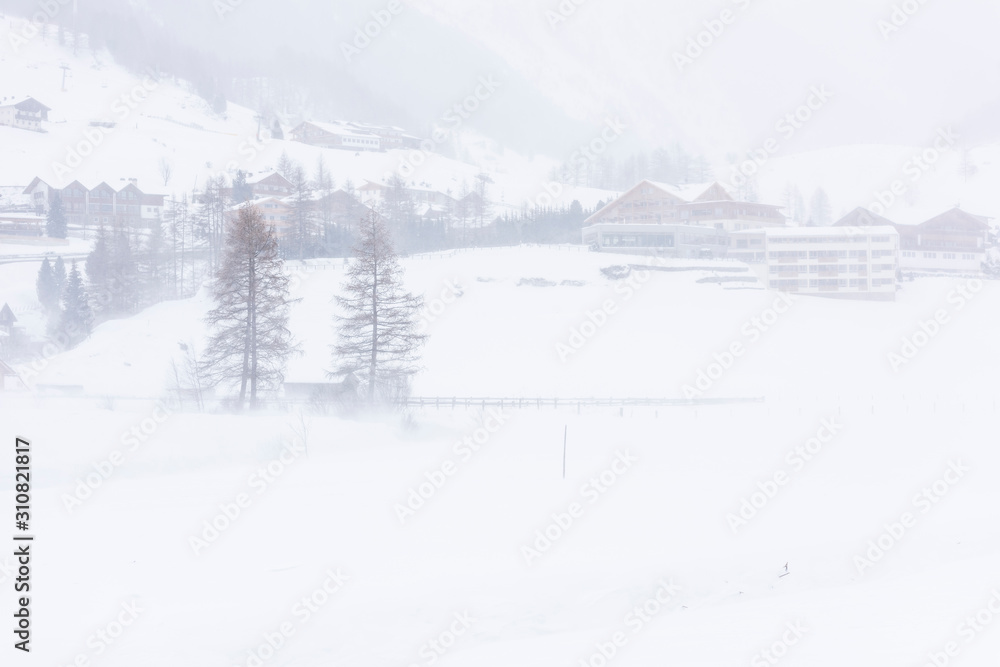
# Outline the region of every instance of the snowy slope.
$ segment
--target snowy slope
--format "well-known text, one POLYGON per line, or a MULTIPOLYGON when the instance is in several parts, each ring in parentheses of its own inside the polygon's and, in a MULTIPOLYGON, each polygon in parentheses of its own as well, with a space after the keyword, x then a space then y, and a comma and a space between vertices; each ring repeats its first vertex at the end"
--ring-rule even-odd
MULTIPOLYGON (((92 633, 114 620, 122 603, 138 602, 140 618, 99 655, 105 665, 248 665, 284 622, 293 631, 262 665, 430 665, 431 640, 450 645, 433 662, 490 666, 580 664, 622 632, 625 639, 614 664, 747 665, 797 623, 803 635, 782 660, 782 665, 918 664, 956 639, 967 664, 983 664, 1000 649, 1000 638, 990 625, 969 644, 957 634, 960 622, 985 607, 997 586, 1000 537, 994 527, 999 459, 995 445, 998 292, 988 283, 960 310, 947 299, 959 279, 910 282, 894 304, 800 299, 754 342, 740 330, 774 305, 778 294, 695 282, 713 271, 652 274, 629 300, 598 269, 630 258, 564 249, 519 248, 404 259, 409 286, 433 300, 451 280, 463 293, 433 322, 417 393, 519 395, 672 396, 738 339, 747 349, 707 396, 764 395, 765 403, 692 408, 601 410, 510 409, 478 452, 454 443, 476 435, 484 417, 479 410, 423 411, 390 423, 308 415, 308 453, 288 459, 262 484, 261 473, 301 425, 293 414, 239 417, 158 410, 152 402, 2 397, 3 438, 13 422, 37 442, 36 532, 50 546, 37 556, 38 660, 67 665, 79 654, 98 658, 92 633), (898 375, 891 371, 885 355, 942 307, 953 319, 898 375), (609 298, 620 308, 578 354, 563 365, 554 344, 609 298), (906 511, 916 518, 885 556, 860 572, 854 560, 906 511), (779 472, 791 479, 734 533, 728 516, 779 472), (117 449, 125 460, 79 505, 66 499, 117 449), (948 471, 950 462, 969 468, 925 511, 912 498, 948 471), (824 422, 836 432, 810 461, 788 456, 821 431, 824 422), (411 516, 399 516, 413 489, 436 478, 440 485, 411 516), (204 527, 235 503, 243 493, 250 501, 218 536, 204 527), (664 578, 679 587, 640 622, 633 609, 654 600, 664 578), (572 510, 577 518, 547 546, 536 534, 572 510), (315 593, 336 570, 350 578, 337 593, 315 593), (469 630, 449 639, 457 615, 471 618, 469 630), (563 428, 568 428, 567 478, 562 480, 563 428), (315 594, 315 611, 306 614, 296 601, 315 594), (556 286, 518 285, 522 278, 543 278, 556 286)), ((103 324, 80 348, 49 360, 46 379, 83 383, 95 397, 111 391, 147 397, 179 341, 198 338, 196 323, 208 304, 201 298, 159 305, 127 320, 103 324)), ((306 350, 290 371, 302 378, 329 363, 330 300, 343 276, 337 265, 299 272, 293 328, 306 350)))
MULTIPOLYGON (((318 148, 291 141, 272 139, 266 130, 259 132, 253 111, 230 104, 224 116, 213 113, 205 101, 190 91, 186 82, 156 79, 128 72, 116 65, 106 53, 81 50, 75 58, 70 49, 57 46, 53 32, 45 42, 40 35, 18 49, 0 51, 3 95, 30 95, 52 108, 42 134, 0 126, 0 184, 26 186, 36 175, 54 185, 64 186, 77 179, 90 187, 103 180, 118 189, 134 177, 145 192, 179 194, 203 185, 207 176, 224 171, 231 178, 237 169, 257 173, 274 169, 283 150, 303 164, 310 175, 321 154, 338 187, 350 178, 356 188, 368 180, 382 183, 391 173, 403 169, 411 183, 457 195, 464 181, 471 185, 482 168, 495 177, 490 197, 498 203, 515 209, 540 195, 557 160, 541 157, 531 159, 498 148, 464 128, 460 135, 478 164, 466 164, 432 152, 423 160, 402 149, 371 154, 318 148), (169 182, 165 183, 159 167, 163 159, 173 168, 169 182), (110 131, 89 125, 93 122, 116 122, 110 131), (62 65, 69 67, 64 91, 62 65), (409 164, 419 164, 412 173, 404 168, 409 164)), ((567 206, 576 198, 588 209, 610 194, 592 189, 567 187, 555 204, 567 206)), ((12 17, 0 24, 0 41, 7 43, 10 31, 20 31, 23 19, 12 17)))
MULTIPOLYGON (((1000 618, 986 606, 1000 599, 997 419, 1000 311, 999 283, 939 278, 904 283, 894 303, 785 298, 756 284, 698 282, 742 267, 735 262, 667 261, 666 269, 610 281, 600 269, 643 260, 571 247, 524 247, 415 255, 403 259, 407 286, 425 297, 427 344, 413 391, 424 396, 760 398, 756 403, 643 408, 411 409, 386 418, 269 412, 240 416, 164 407, 184 345, 203 346, 208 295, 162 303, 129 318, 102 323, 78 348, 36 358, 26 379, 33 385, 82 385, 82 398, 0 393, 0 442, 24 435, 33 441, 33 657, 27 662, 50 665, 299 667, 412 665, 538 666, 769 665, 821 667, 935 664, 952 641, 955 665, 992 665, 1000 651, 1000 618)), ((180 82, 161 81, 71 175, 118 185, 132 176, 148 191, 186 191, 229 162, 254 172, 272 167, 283 149, 310 167, 321 153, 338 182, 381 179, 403 156, 325 151, 280 140, 253 147, 257 121, 237 106, 218 118, 180 82), (158 179, 160 156, 174 165, 170 184, 158 179)), ((0 185, 17 185, 49 172, 141 82, 98 54, 79 57, 37 38, 19 52, 0 51, 1 83, 54 107, 47 135, 0 128, 0 185), (59 90, 63 61, 71 66, 66 93, 59 90)), ((535 80, 564 82, 550 93, 589 119, 602 114, 601 95, 642 101, 644 113, 693 114, 674 90, 610 76, 628 67, 567 30, 546 44, 572 43, 566 54, 524 51, 488 16, 473 31, 535 80), (546 68, 586 48, 593 56, 570 69, 546 68), (596 79, 594 97, 572 89, 575 81, 596 79)), ((777 201, 787 182, 828 189, 836 214, 867 203, 900 174, 914 147, 861 146, 776 156, 761 173, 763 201, 777 201)), ((296 303, 290 324, 304 351, 289 362, 288 380, 319 381, 331 364, 333 300, 345 275, 342 261, 320 260, 288 265, 296 303)), ((953 155, 919 181, 912 197, 885 212, 897 222, 917 222, 958 202, 975 214, 998 215, 994 145, 972 151, 980 173, 959 183, 953 155)), ((33 289, 38 262, 3 263, 10 255, 84 251, 87 245, 75 239, 64 246, 0 245, 0 295, 34 331, 42 325, 33 289)), ((490 167, 506 203, 536 197, 554 162, 492 151, 481 142, 468 152, 490 167)), ((445 190, 476 174, 478 167, 435 156, 413 178, 445 190)), ((577 3, 581 22, 642 21, 644 4, 577 3)), ((549 37, 541 3, 505 4, 503 26, 534 19, 536 32, 549 37)), ((689 13, 669 28, 671 39, 681 39, 706 16, 689 13)), ((10 592, 15 559, 0 551, 0 589, 10 592)), ((14 489, 7 467, 0 476, 0 498, 9 503, 14 489)), ((459 2, 414 2, 427 11, 459 2)), ((19 25, 4 18, 0 43, 19 25)))
MULTIPOLYGON (((1000 364, 1000 352, 990 342, 996 327, 996 282, 986 282, 974 293, 966 279, 929 279, 905 283, 895 303, 863 302, 796 297, 786 309, 776 292, 697 282, 721 271, 635 272, 626 282, 605 279, 600 268, 643 261, 634 257, 584 251, 581 247, 521 247, 417 255, 403 260, 408 285, 427 300, 422 326, 430 337, 415 390, 418 395, 474 395, 580 397, 594 396, 677 397, 737 341, 746 350, 703 396, 795 396, 798 401, 878 395, 883 401, 931 394, 935 385, 953 386, 955 394, 975 401, 979 389, 958 384, 971 366, 1000 364), (888 358, 940 309, 950 318, 914 363, 894 369, 888 358), (591 332, 588 313, 611 310, 603 325, 591 332), (546 280, 550 287, 520 283, 535 279, 546 280), (771 319, 775 305, 784 312, 771 319)), ((53 382, 89 385, 98 396, 124 386, 124 395, 147 396, 156 391, 179 341, 198 344, 200 325, 179 326, 174 322, 200 322, 209 305, 204 298, 160 304, 131 319, 103 323, 88 341, 51 363, 43 377, 53 382), (117 344, 120 339, 146 340, 131 353, 117 344), (143 391, 128 389, 142 379, 143 391), (129 371, 123 361, 138 364, 129 371)), ((318 382, 329 367, 335 296, 343 279, 343 260, 315 260, 304 265, 290 264, 294 297, 303 299, 293 310, 293 325, 305 353, 290 361, 289 380, 318 382)), ((675 261, 669 267, 740 268, 740 263, 675 261)))

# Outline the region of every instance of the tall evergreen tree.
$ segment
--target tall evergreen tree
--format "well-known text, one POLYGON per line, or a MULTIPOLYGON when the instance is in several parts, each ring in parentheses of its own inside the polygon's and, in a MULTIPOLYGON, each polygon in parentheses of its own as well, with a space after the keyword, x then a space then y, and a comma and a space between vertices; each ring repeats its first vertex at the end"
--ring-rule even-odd
POLYGON ((112 273, 111 312, 117 315, 132 314, 138 310, 139 302, 139 287, 138 266, 129 236, 126 230, 118 230, 114 237, 113 251, 111 266, 112 273))
POLYGON ((144 284, 143 292, 148 300, 154 304, 164 299, 167 293, 163 283, 168 273, 167 260, 167 246, 161 219, 154 219, 151 224, 144 255, 140 270, 141 279, 144 284))
POLYGON ((288 295, 288 278, 284 273, 274 229, 265 222, 256 206, 245 205, 228 225, 223 260, 213 286, 216 307, 206 317, 212 331, 202 362, 205 379, 210 386, 239 386, 239 406, 241 410, 248 397, 251 409, 257 408, 259 392, 277 388, 281 383, 288 357, 296 350, 288 324, 290 301, 288 295))
POLYGON ((99 311, 104 312, 110 308, 112 285, 111 260, 111 243, 106 229, 102 224, 97 233, 97 237, 91 251, 87 256, 85 265, 91 294, 96 306, 99 311))
POLYGON ((90 333, 93 318, 83 280, 74 259, 71 265, 63 298, 64 313, 62 326, 69 340, 74 343, 84 339, 90 333))
POLYGON ((56 193, 50 206, 46 221, 46 233, 49 237, 63 239, 67 237, 67 222, 65 216, 64 207, 60 194, 56 193))
POLYGON ((492 209, 492 203, 490 200, 490 193, 489 186, 495 182, 487 172, 480 172, 476 177, 475 191, 476 197, 474 201, 474 211, 479 220, 479 227, 483 227, 486 219, 489 216, 492 209))
POLYGON ((45 258, 37 276, 36 283, 36 290, 38 299, 47 314, 52 314, 58 309, 61 297, 61 293, 58 286, 53 269, 47 258, 45 258))
POLYGON ((703 156, 699 155, 691 160, 689 167, 689 174, 688 181, 696 183, 702 183, 711 180, 713 176, 713 170, 708 160, 703 156))
POLYGON ((423 300, 403 290, 402 273, 389 231, 379 214, 373 209, 369 209, 368 215, 361 221, 358 240, 343 288, 343 295, 335 298, 343 313, 336 317, 338 340, 334 348, 335 373, 353 373, 366 389, 368 403, 374 404, 377 399, 390 400, 406 389, 409 379, 417 370, 420 348, 427 337, 416 332, 417 314, 423 300))
POLYGON ((328 237, 333 220, 333 208, 331 196, 334 186, 334 180, 326 165, 321 153, 316 165, 312 183, 312 187, 316 195, 316 213, 325 236, 328 237))
POLYGON ((461 224, 462 231, 461 240, 461 245, 464 247, 467 241, 467 223, 472 214, 472 192, 467 181, 463 179, 460 188, 457 201, 455 207, 455 214, 456 218, 461 224))
POLYGON ((296 162, 288 156, 287 151, 282 150, 276 169, 279 174, 291 182, 295 170, 297 166, 296 162))
POLYGON ((832 208, 827 193, 821 188, 817 188, 812 197, 810 203, 810 216, 809 221, 811 226, 828 226, 833 222, 832 217, 832 208))
POLYGON ((247 182, 247 173, 239 169, 233 180, 231 192, 233 202, 237 204, 242 204, 253 199, 253 193, 252 188, 247 182))
POLYGON ((958 172, 964 183, 969 183, 979 172, 979 168, 976 163, 971 151, 967 148, 963 148, 961 152, 958 172))
POLYGON ((292 213, 294 226, 292 232, 293 256, 299 259, 305 259, 312 254, 311 249, 314 239, 315 202, 312 197, 312 187, 301 165, 295 164, 292 168, 289 179, 292 184, 292 213))
POLYGON ((57 294, 62 294, 65 288, 67 277, 67 275, 64 261, 62 257, 58 255, 53 267, 53 273, 57 289, 57 294))
POLYGON ((172 292, 173 297, 184 297, 185 263, 188 229, 190 223, 187 194, 180 198, 172 197, 168 202, 165 218, 167 223, 168 243, 170 257, 172 292))
POLYGON ((791 220, 798 223, 805 222, 807 215, 805 207, 804 199, 797 185, 790 182, 786 184, 783 194, 783 206, 787 217, 791 220))
MULTIPOLYGON (((224 237, 225 215, 227 204, 225 195, 226 179, 224 175, 220 175, 207 181, 202 197, 201 208, 199 215, 203 223, 205 236, 209 246, 209 264, 212 271, 217 270, 221 259, 221 251, 224 237)), ((246 187, 245 177, 242 186, 246 187)))
POLYGON ((354 241, 354 235, 356 223, 359 218, 362 205, 357 198, 357 193, 352 181, 348 177, 343 184, 342 189, 346 196, 344 199, 344 205, 337 215, 337 220, 341 230, 340 238, 342 243, 342 249, 346 251, 353 247, 354 241))
POLYGON ((128 232, 124 229, 117 229, 110 233, 102 226, 99 230, 93 249, 86 259, 86 267, 92 304, 102 318, 135 313, 141 301, 140 295, 139 268, 128 232))

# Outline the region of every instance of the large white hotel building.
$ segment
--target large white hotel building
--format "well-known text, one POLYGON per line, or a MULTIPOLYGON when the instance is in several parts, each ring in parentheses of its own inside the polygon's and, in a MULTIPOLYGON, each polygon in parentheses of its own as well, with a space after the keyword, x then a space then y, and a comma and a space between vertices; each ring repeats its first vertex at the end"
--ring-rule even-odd
POLYGON ((749 263, 759 271, 759 276, 769 288, 783 291, 843 298, 895 300, 899 250, 899 232, 892 226, 842 227, 771 228, 731 232, 729 256, 749 263))

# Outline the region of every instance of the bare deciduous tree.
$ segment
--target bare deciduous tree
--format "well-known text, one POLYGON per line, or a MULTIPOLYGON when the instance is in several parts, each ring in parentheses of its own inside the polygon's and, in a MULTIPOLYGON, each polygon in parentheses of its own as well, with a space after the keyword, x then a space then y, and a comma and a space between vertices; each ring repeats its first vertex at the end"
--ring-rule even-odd
POLYGON ((298 259, 304 259, 312 254, 315 232, 314 228, 316 203, 313 198, 312 186, 301 165, 296 163, 291 168, 291 172, 288 178, 292 185, 292 212, 294 225, 290 239, 294 255, 298 259))
POLYGON ((418 369, 419 350, 427 337, 416 332, 417 312, 423 300, 405 291, 402 282, 402 270, 393 246, 390 233, 381 216, 372 208, 359 224, 359 237, 343 288, 344 295, 335 298, 343 313, 336 318, 339 338, 334 350, 336 373, 353 373, 366 389, 368 402, 374 404, 377 398, 390 400, 406 387, 409 379, 418 369))
POLYGON ((283 380, 287 359, 296 349, 288 324, 288 315, 291 302, 288 297, 288 278, 284 273, 274 229, 266 223, 256 206, 248 204, 242 207, 236 217, 228 223, 223 259, 213 287, 216 306, 208 315, 207 320, 213 330, 204 357, 204 375, 207 386, 240 385, 239 404, 241 410, 249 394, 250 409, 257 407, 258 391, 277 388, 283 380))
POLYGON ((172 178, 173 169, 172 164, 166 156, 161 156, 159 163, 159 174, 161 177, 164 186, 168 185, 172 178))
POLYGON ((478 219, 480 229, 485 225, 485 220, 489 215, 491 210, 492 204, 490 200, 490 192, 489 187, 495 182, 487 172, 480 172, 476 177, 475 191, 476 196, 474 204, 476 216, 478 219))
POLYGON ((225 176, 221 174, 207 179, 201 198, 198 213, 199 222, 202 227, 203 235, 207 239, 209 250, 209 265, 213 271, 217 270, 221 259, 221 251, 224 239, 225 213, 227 202, 226 192, 227 184, 225 176))
POLYGON ((183 407, 188 399, 192 399, 199 413, 204 410, 203 392, 202 365, 199 361, 196 350, 192 344, 186 343, 179 343, 181 358, 179 362, 176 357, 171 359, 171 369, 173 376, 175 390, 177 394, 178 403, 183 407))

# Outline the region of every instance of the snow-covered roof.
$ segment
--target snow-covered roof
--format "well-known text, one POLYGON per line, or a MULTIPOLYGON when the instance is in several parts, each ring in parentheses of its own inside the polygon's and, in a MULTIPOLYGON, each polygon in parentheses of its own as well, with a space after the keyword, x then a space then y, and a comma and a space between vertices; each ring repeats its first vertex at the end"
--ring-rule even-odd
MULTIPOLYGON (((337 187, 325 193, 318 189, 309 190, 307 199, 314 201, 318 201, 326 197, 336 197, 336 196, 352 198, 357 200, 357 197, 351 195, 345 191, 342 187, 337 187)), ((291 195, 284 198, 283 201, 294 201, 296 195, 291 195)))
POLYGON ((375 139, 380 139, 377 135, 369 133, 365 133, 355 126, 351 124, 342 122, 336 122, 304 121, 307 123, 332 134, 356 138, 375 139))
POLYGON ((359 122, 350 122, 351 125, 361 128, 371 130, 389 130, 401 133, 406 131, 404 129, 397 126, 391 126, 374 124, 359 122))
POLYGON ((934 228, 943 225, 950 224, 954 225, 957 224, 969 228, 986 230, 989 226, 989 217, 980 216, 969 213, 956 206, 949 210, 933 217, 920 224, 929 228, 934 228))
POLYGON ((226 211, 238 211, 246 204, 250 204, 256 206, 266 202, 275 202, 284 206, 290 205, 283 199, 273 196, 268 195, 266 196, 262 196, 251 199, 244 202, 234 204, 228 207, 226 211))
POLYGON ((438 204, 434 204, 426 202, 421 202, 415 206, 415 213, 420 216, 425 216, 431 213, 445 214, 448 210, 446 206, 438 204))
POLYGON ((894 226, 893 222, 882 216, 878 215, 863 207, 858 207, 853 210, 834 223, 834 226, 842 227, 847 226, 894 226))
POLYGON ((0 107, 14 106, 18 106, 27 102, 31 102, 47 110, 51 110, 51 109, 34 98, 30 96, 19 96, 21 97, 0 98, 0 107))
POLYGON ((276 176, 288 183, 288 180, 277 171, 273 171, 269 172, 263 173, 250 177, 248 177, 246 181, 248 185, 255 185, 269 178, 276 176))
POLYGON ((116 192, 120 192, 132 186, 137 190, 145 195, 156 196, 167 196, 155 193, 145 192, 136 183, 124 178, 119 178, 120 187, 117 189, 111 183, 106 180, 101 180, 82 177, 66 183, 61 187, 50 184, 40 177, 35 177, 31 182, 24 190, 22 194, 27 194, 35 187, 36 183, 43 183, 54 190, 63 190, 74 184, 78 184, 89 192, 94 190, 99 187, 104 186, 116 192))
POLYGON ((898 234, 894 226, 882 225, 878 226, 852 226, 794 227, 772 227, 761 229, 768 237, 777 236, 818 237, 844 237, 865 236, 877 234, 882 235, 893 235, 898 234))
POLYGON ((0 310, 0 321, 10 322, 12 323, 17 321, 17 319, 10 307, 6 302, 0 310))
POLYGON ((715 182, 695 183, 679 185, 674 185, 650 180, 646 179, 647 182, 655 186, 688 202, 694 202, 705 193, 714 186, 717 185, 725 192, 731 196, 727 189, 719 183, 715 182))

